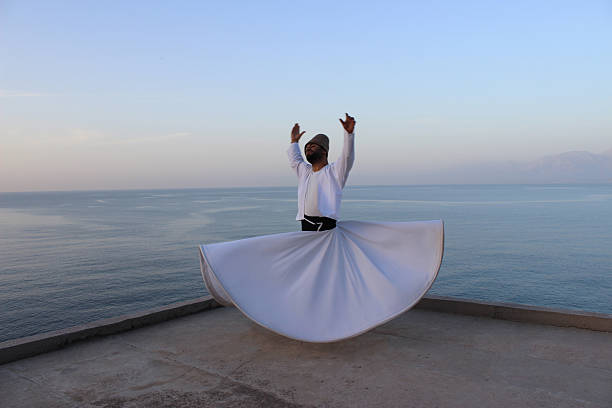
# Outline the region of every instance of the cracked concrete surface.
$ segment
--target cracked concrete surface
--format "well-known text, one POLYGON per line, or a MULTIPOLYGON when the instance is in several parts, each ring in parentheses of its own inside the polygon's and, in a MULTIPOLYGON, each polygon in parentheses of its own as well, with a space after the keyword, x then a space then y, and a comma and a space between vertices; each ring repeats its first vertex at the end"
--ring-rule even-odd
POLYGON ((111 336, 77 343, 63 349, 0 366, 0 404, 3 408, 16 407, 403 407, 461 407, 476 406, 499 407, 612 407, 612 333, 520 323, 422 310, 413 310, 362 336, 332 344, 311 344, 284 338, 255 325, 233 308, 220 308, 111 336))

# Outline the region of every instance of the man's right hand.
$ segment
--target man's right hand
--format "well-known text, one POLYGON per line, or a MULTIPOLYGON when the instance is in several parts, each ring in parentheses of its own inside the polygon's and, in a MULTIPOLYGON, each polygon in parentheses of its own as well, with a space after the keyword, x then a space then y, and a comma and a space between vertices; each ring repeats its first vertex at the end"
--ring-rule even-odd
POLYGON ((300 128, 298 123, 296 123, 292 129, 291 134, 291 143, 297 143, 305 132, 306 131, 302 131, 300 134, 300 128))

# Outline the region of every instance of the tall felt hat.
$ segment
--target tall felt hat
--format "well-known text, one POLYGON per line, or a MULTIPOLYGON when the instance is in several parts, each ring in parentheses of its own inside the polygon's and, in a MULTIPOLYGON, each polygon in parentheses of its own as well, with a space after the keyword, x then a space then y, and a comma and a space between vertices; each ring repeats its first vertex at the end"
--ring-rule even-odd
POLYGON ((318 134, 315 136, 309 141, 305 144, 313 143, 316 144, 322 148, 327 152, 329 151, 329 138, 324 134, 318 134))

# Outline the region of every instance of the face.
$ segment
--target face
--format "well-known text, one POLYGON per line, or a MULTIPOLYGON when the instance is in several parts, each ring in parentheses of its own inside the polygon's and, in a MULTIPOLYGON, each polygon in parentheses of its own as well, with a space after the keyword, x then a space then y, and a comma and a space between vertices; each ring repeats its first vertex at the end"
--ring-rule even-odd
POLYGON ((326 154, 325 150, 318 145, 314 143, 308 143, 305 147, 306 160, 312 164, 319 162, 326 154))

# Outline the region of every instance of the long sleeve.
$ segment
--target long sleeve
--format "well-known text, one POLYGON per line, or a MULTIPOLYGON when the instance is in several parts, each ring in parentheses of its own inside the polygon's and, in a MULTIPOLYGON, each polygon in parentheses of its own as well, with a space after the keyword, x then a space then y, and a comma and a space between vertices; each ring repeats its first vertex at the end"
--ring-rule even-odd
POLYGON ((304 160, 300 151, 298 143, 291 143, 287 151, 290 166, 296 173, 299 177, 304 168, 306 164, 304 160))
POLYGON ((342 189, 345 185, 349 174, 354 162, 354 133, 349 133, 345 131, 344 134, 344 138, 343 149, 341 154, 334 164, 336 175, 342 189))

